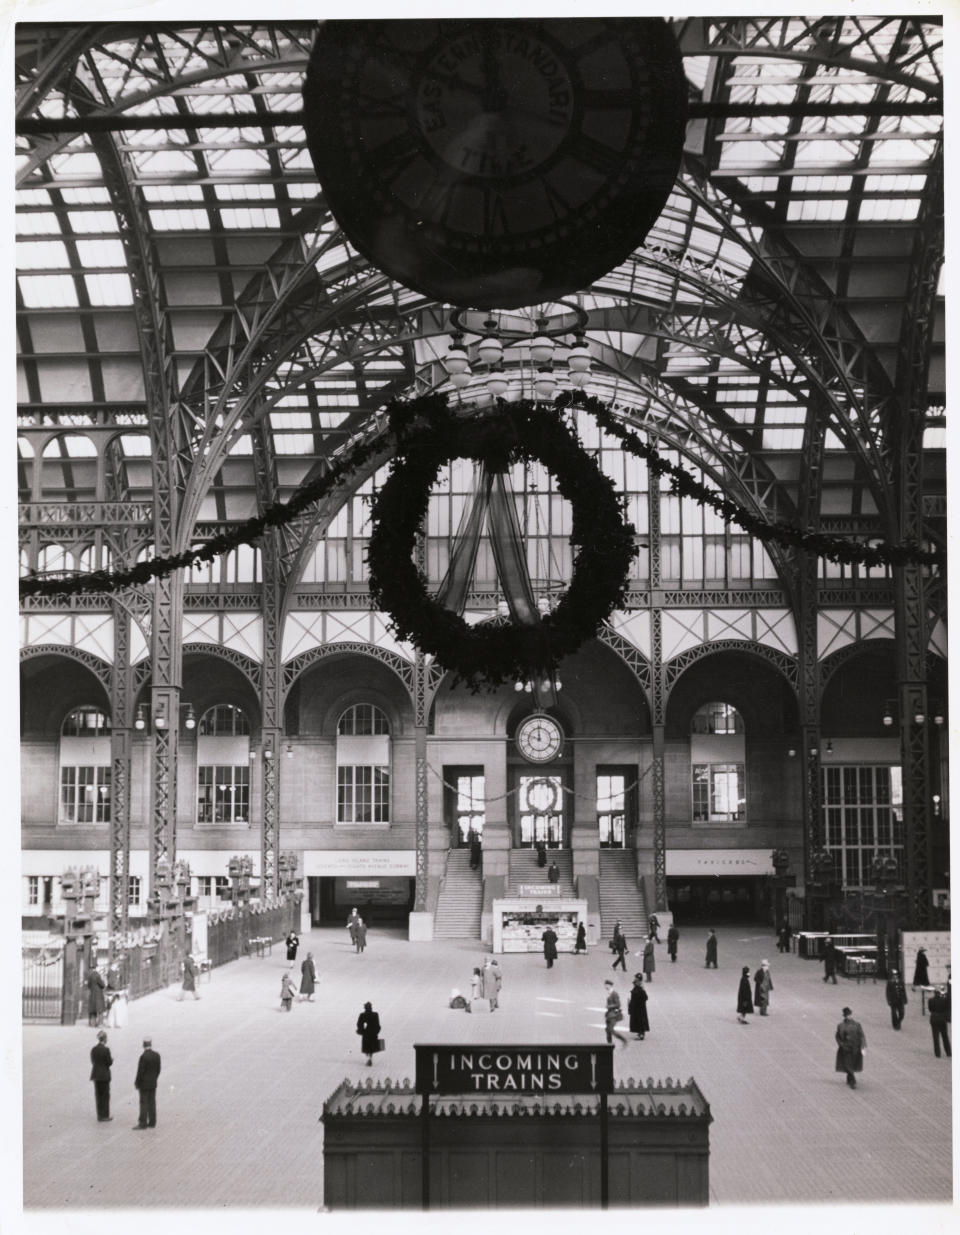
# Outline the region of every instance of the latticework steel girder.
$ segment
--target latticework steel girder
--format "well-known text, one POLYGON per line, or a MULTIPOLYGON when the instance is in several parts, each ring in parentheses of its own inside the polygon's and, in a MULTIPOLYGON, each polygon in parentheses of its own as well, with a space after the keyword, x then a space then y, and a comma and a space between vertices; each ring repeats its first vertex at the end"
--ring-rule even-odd
MULTIPOLYGON (((62 94, 65 110, 71 106, 78 89, 92 100, 91 114, 106 115, 141 107, 157 99, 186 94, 206 83, 239 74, 287 73, 303 75, 318 23, 256 23, 227 25, 210 23, 176 27, 117 23, 85 26, 64 38, 60 26, 30 26, 37 39, 32 56, 18 55, 17 76, 24 83, 18 88, 17 116, 38 112, 51 94, 62 94), (106 77, 96 53, 104 53, 114 72, 106 77)), ((71 142, 70 134, 38 143, 18 175, 18 184, 28 180, 36 169, 71 142)), ((271 91, 278 94, 284 88, 278 81, 271 91)))
POLYGON ((674 19, 673 26, 683 55, 725 57, 756 56, 766 59, 807 60, 862 74, 938 98, 942 96, 942 72, 939 55, 942 51, 942 38, 936 36, 937 25, 921 17, 870 17, 853 14, 841 18, 812 16, 764 17, 703 17, 674 19), (892 63, 889 54, 889 38, 899 38, 901 23, 909 29, 918 44, 915 52, 892 63), (880 34, 888 36, 881 43, 880 34))

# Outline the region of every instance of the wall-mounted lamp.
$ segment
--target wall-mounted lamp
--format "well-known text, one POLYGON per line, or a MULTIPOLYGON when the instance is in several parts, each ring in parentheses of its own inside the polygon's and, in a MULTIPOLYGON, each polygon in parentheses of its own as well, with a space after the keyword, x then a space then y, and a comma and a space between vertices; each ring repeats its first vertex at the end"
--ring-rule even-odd
POLYGON ((795 758, 797 753, 795 748, 788 748, 787 754, 789 758, 795 758))
POLYGON ((187 714, 185 720, 185 727, 189 730, 193 730, 196 725, 196 719, 192 703, 187 703, 187 714))
POLYGON ((145 709, 143 704, 137 706, 137 708, 134 726, 136 730, 141 731, 145 729, 146 725, 145 709))
POLYGON ((887 701, 884 706, 884 710, 882 718, 882 722, 885 727, 891 727, 894 722, 894 706, 892 701, 887 701))
POLYGON ((815 745, 811 745, 809 749, 809 755, 812 757, 816 757, 819 752, 819 748, 815 745))
POLYGON ((934 815, 939 818, 940 814, 941 798, 940 794, 934 793, 932 796, 932 800, 934 811, 934 815))
POLYGON ((291 743, 287 741, 285 748, 285 754, 287 758, 293 758, 293 748, 291 743))
POLYGON ((832 739, 828 738, 826 744, 825 752, 828 756, 833 754, 832 739))

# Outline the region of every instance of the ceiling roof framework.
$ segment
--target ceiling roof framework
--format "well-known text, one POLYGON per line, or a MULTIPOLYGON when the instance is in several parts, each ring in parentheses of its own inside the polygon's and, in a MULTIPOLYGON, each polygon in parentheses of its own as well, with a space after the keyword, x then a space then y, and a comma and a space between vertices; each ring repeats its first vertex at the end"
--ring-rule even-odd
MULTIPOLYGON (((316 26, 311 23, 238 25, 18 27, 18 118, 162 119, 158 129, 20 136, 21 286, 18 290, 25 391, 20 418, 26 429, 55 419, 136 427, 138 400, 110 398, 110 366, 137 366, 144 376, 142 406, 158 457, 167 449, 183 499, 175 537, 178 549, 194 541, 196 520, 226 511, 229 485, 240 484, 262 508, 320 470, 390 397, 445 387, 439 355, 448 331, 448 312, 372 270, 344 239, 319 195, 299 119, 300 86, 316 26), (88 399, 58 391, 48 342, 65 316, 83 323, 75 351, 87 370, 88 399), (89 281, 115 271, 131 276, 140 350, 110 348, 103 337, 126 309, 89 281), (118 237, 125 257, 94 268, 78 241, 107 244, 118 237), (230 117, 242 128, 216 127, 230 117)), ((615 399, 631 423, 643 427, 768 518, 817 519, 823 489, 799 481, 815 438, 857 460, 850 481, 850 511, 878 509, 889 537, 897 532, 890 430, 911 334, 905 306, 909 261, 925 243, 939 192, 942 73, 937 23, 904 18, 698 18, 674 22, 691 82, 702 87, 702 118, 691 122, 684 166, 671 202, 639 252, 583 293, 596 369, 595 392, 615 399)), ((300 556, 288 528, 281 553, 287 562, 300 556)), ((937 375, 942 367, 942 341, 933 341, 937 375)))

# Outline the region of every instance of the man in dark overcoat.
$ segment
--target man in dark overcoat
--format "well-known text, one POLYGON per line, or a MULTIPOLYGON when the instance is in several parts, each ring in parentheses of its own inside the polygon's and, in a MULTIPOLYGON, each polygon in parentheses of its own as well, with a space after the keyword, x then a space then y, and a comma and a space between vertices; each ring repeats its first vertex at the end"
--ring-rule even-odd
POLYGON ((671 962, 676 962, 679 936, 679 931, 675 924, 671 923, 668 929, 667 936, 667 942, 668 952, 671 962))
POLYGON ((852 1088, 857 1087, 855 1074, 863 1070, 863 1052, 866 1048, 866 1039, 861 1025, 852 1018, 852 1013, 849 1007, 842 1008, 843 1021, 837 1026, 835 1037, 837 1044, 835 1071, 845 1072, 848 1086, 852 1088))
POLYGON ((837 981, 836 975, 837 959, 837 955, 834 943, 832 938, 828 937, 825 944, 823 957, 824 963, 824 976, 823 980, 825 983, 832 980, 835 985, 837 981))
POLYGON ((101 1025, 105 1009, 105 996, 106 984, 103 977, 93 965, 87 973, 85 981, 88 991, 88 1019, 90 1027, 97 1027, 101 1025))
POLYGON ((161 1069, 160 1055, 152 1049, 152 1039, 143 1038, 143 1050, 139 1060, 135 1081, 135 1087, 139 1094, 139 1120, 134 1130, 156 1127, 157 1118, 156 1109, 156 1092, 158 1079, 161 1069))
POLYGON ((558 937, 552 927, 548 926, 542 934, 543 951, 547 966, 547 968, 552 968, 554 962, 558 956, 557 945, 558 937))
POLYGON ((111 1121, 110 1110, 110 1091, 112 1056, 107 1044, 107 1034, 102 1029, 97 1035, 97 1042, 91 1050, 90 1056, 92 1064, 90 1078, 94 1083, 97 1118, 99 1122, 111 1121))
POLYGON ((936 1057, 941 1057, 941 1041, 945 1055, 950 1057, 952 1053, 948 1027, 950 1009, 946 992, 944 987, 940 986, 929 1000, 927 1005, 933 1041, 933 1046, 936 1057))
POLYGON ((900 1030, 903 1019, 905 1008, 908 1001, 903 979, 896 968, 891 968, 885 990, 886 1000, 891 1012, 891 1021, 893 1029, 900 1030))

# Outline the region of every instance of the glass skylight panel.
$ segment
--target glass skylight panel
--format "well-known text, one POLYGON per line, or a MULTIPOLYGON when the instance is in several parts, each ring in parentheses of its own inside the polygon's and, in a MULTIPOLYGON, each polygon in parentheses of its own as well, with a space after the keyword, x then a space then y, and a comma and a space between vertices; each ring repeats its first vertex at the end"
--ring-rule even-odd
POLYGON ((110 267, 126 268, 127 264, 124 247, 119 239, 100 239, 89 241, 76 241, 76 247, 79 259, 84 268, 110 267))
POLYGON ((36 308, 75 307, 79 304, 73 278, 68 275, 44 276, 30 276, 20 275, 17 280, 25 308, 36 308))
POLYGON ((280 226, 279 212, 275 209, 268 209, 248 207, 246 208, 221 208, 220 213, 221 224, 224 228, 237 229, 265 229, 275 230, 280 226))
POLYGON ((881 220, 890 220, 907 221, 915 219, 918 215, 920 204, 920 198, 895 199, 891 198, 866 198, 860 202, 859 218, 864 221, 881 220))
POLYGON ((83 186, 81 187, 66 187, 61 190, 61 197, 66 205, 80 205, 109 204, 111 200, 109 190, 100 186, 83 186))
POLYGON ((129 458, 150 457, 152 453, 152 444, 148 435, 144 434, 126 434, 117 439, 123 456, 129 458))
POLYGON ((233 201, 238 200, 245 201, 253 199, 258 200, 274 200, 276 196, 276 186, 269 184, 251 184, 218 184, 214 186, 215 195, 218 199, 233 201))
POLYGON ((88 296, 91 304, 95 306, 119 306, 133 304, 131 280, 127 274, 117 274, 90 274, 84 276, 88 296))
POLYGON ((247 433, 238 438, 230 448, 228 453, 230 457, 245 456, 251 456, 253 453, 252 439, 247 433))
POLYGON ((84 151, 72 152, 68 151, 52 155, 49 162, 55 177, 67 179, 89 177, 95 179, 101 179, 101 168, 98 156, 92 153, 84 151))
POLYGON ((845 199, 809 199, 793 198, 788 202, 787 213, 787 220, 834 221, 844 219, 849 205, 845 199))
POLYGON ((197 209, 171 209, 159 210, 153 209, 149 211, 150 222, 157 231, 175 231, 210 230, 210 219, 208 214, 205 210, 197 209))
POLYGON ((312 199, 320 194, 319 184, 301 183, 285 181, 285 189, 289 197, 301 199, 312 199))
POLYGON ((764 428, 762 432, 762 444, 764 449, 771 450, 798 450, 802 447, 803 439, 803 430, 799 428, 795 429, 780 429, 764 428))
POLYGON ((41 211, 31 212, 18 210, 16 218, 16 230, 19 235, 57 235, 60 231, 60 223, 58 217, 52 212, 41 211))
POLYGON ((199 185, 183 184, 168 185, 164 184, 142 186, 142 192, 145 200, 160 203, 170 203, 188 201, 195 201, 202 202, 204 198, 204 191, 199 185))
POLYGON ((61 241, 52 240, 42 241, 18 241, 15 246, 17 268, 23 270, 42 269, 46 270, 70 268, 66 247, 61 241))
POLYGON ((18 188, 17 193, 17 199, 18 205, 23 207, 34 206, 49 207, 51 203, 49 191, 44 189, 18 188))
POLYGON ((274 448, 277 454, 284 455, 312 455, 316 453, 316 444, 314 438, 311 434, 292 434, 290 435, 278 435, 273 438, 274 448))
POLYGON ((313 429, 313 415, 310 411, 303 412, 281 411, 274 410, 270 415, 270 424, 272 429, 276 430, 313 429))
POLYGON ((111 235, 115 235, 120 231, 116 215, 112 210, 87 210, 83 211, 75 210, 69 210, 68 215, 69 224, 73 232, 77 234, 84 234, 107 233, 111 235))
POLYGON ((324 271, 347 262, 351 256, 343 244, 331 246, 318 255, 314 263, 315 268, 319 271, 324 271))
POLYGON ((321 429, 335 429, 341 426, 349 417, 351 413, 345 411, 341 412, 329 410, 321 410, 316 413, 316 419, 317 427, 321 429))
POLYGON ((134 157, 140 174, 153 176, 187 174, 196 174, 198 169, 194 153, 169 148, 160 150, 140 153, 134 157))

